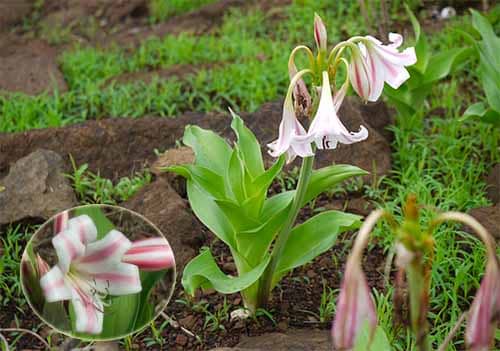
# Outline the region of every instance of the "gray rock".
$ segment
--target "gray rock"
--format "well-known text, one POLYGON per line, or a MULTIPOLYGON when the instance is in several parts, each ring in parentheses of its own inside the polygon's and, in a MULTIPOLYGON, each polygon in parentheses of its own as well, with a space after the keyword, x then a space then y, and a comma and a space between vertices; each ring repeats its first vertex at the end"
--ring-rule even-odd
POLYGON ((76 198, 69 181, 63 174, 64 166, 62 158, 55 152, 41 149, 32 153, 13 164, 8 175, 0 181, 3 191, 0 192, 0 224, 6 224, 28 218, 38 218, 47 219, 58 212, 76 206, 76 198))
POLYGON ((269 333, 254 337, 244 337, 235 348, 216 348, 211 351, 330 351, 332 348, 328 331, 312 330, 289 330, 286 334, 280 333, 269 333))

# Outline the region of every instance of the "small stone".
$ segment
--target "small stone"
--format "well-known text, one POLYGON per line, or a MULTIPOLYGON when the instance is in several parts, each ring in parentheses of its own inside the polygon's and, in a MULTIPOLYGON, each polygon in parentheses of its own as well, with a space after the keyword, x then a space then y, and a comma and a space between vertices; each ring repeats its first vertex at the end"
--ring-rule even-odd
POLYGON ((188 337, 182 334, 178 334, 175 341, 177 345, 185 346, 188 342, 188 337))
POLYGON ((309 278, 313 278, 317 276, 317 274, 314 270, 310 269, 311 270, 308 270, 306 274, 309 278))
POLYGON ((179 320, 179 323, 183 326, 191 330, 196 323, 196 319, 193 315, 189 315, 179 320))
MULTIPOLYGON (((93 345, 93 350, 96 351, 117 351, 119 350, 118 343, 116 342, 110 341, 108 342, 98 342, 93 345)), ((133 347, 135 350, 134 344, 133 347)))
POLYGON ((285 321, 280 321, 278 324, 278 328, 283 331, 286 331, 288 328, 288 323, 285 321))
POLYGON ((242 308, 238 309, 237 309, 231 312, 230 316, 230 320, 232 321, 239 320, 245 320, 251 317, 251 313, 248 309, 242 308))
POLYGON ((236 297, 233 301, 234 306, 235 305, 239 305, 241 302, 242 301, 240 297, 236 297))
POLYGON ((204 296, 208 296, 213 295, 217 293, 213 288, 207 288, 203 289, 203 294, 204 296))
POLYGON ((227 272, 232 273, 236 272, 236 268, 235 264, 231 262, 227 262, 222 265, 223 270, 227 272))

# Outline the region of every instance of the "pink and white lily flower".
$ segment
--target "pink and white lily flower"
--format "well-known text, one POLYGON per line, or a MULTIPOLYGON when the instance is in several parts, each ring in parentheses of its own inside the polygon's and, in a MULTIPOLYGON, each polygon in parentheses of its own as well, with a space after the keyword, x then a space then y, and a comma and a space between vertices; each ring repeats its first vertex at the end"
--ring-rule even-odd
POLYGON ((139 269, 147 271, 156 271, 171 268, 175 266, 175 260, 172 249, 165 238, 154 238, 139 240, 133 242, 131 248, 127 251, 123 257, 122 262, 133 264, 139 267, 139 269))
POLYGON ((292 162, 296 156, 305 157, 312 156, 313 152, 310 143, 304 141, 304 139, 307 135, 306 131, 297 119, 296 116, 291 93, 290 90, 285 99, 282 118, 279 129, 279 135, 278 139, 268 145, 270 150, 269 153, 272 157, 278 157, 286 152, 287 158, 287 163, 292 162))
POLYGON ((349 72, 350 80, 354 89, 360 97, 367 101, 377 101, 382 92, 385 82, 395 89, 399 88, 401 84, 407 80, 410 76, 405 67, 415 64, 417 60, 414 47, 407 48, 400 52, 398 49, 402 43, 403 38, 400 34, 394 33, 389 33, 389 38, 390 44, 384 45, 377 39, 371 36, 366 36, 364 40, 358 44, 358 49, 352 50, 352 58, 350 63, 349 72))
POLYGON ((142 290, 138 267, 132 264, 122 262, 123 255, 131 248, 132 244, 122 233, 116 230, 111 230, 104 238, 97 240, 97 229, 90 217, 83 215, 69 220, 65 229, 53 238, 52 242, 59 260, 57 265, 51 268, 40 280, 43 293, 47 302, 52 302, 70 300, 76 316, 75 328, 77 332, 93 334, 98 334, 102 332, 103 323, 104 301, 107 295, 125 295, 137 293, 142 290))
POLYGON ((367 322, 372 333, 377 328, 377 319, 375 306, 365 277, 357 258, 351 256, 347 263, 345 273, 337 303, 337 308, 335 318, 332 327, 332 333, 335 349, 345 351, 352 350, 361 331, 367 322))
POLYGON ((320 102, 315 116, 310 126, 308 133, 308 139, 315 142, 318 149, 335 149, 338 143, 346 144, 350 144, 364 140, 368 137, 368 131, 363 125, 358 132, 350 132, 342 123, 337 114, 339 108, 345 95, 345 88, 342 87, 334 99, 332 95, 328 74, 325 70, 322 74, 322 84, 320 102))
POLYGON ((486 272, 484 276, 479 289, 477 292, 469 312, 467 326, 465 336, 466 341, 469 350, 476 351, 485 351, 490 350, 494 339, 494 334, 500 320, 500 269, 498 261, 496 257, 493 256, 489 258, 486 268, 486 272))

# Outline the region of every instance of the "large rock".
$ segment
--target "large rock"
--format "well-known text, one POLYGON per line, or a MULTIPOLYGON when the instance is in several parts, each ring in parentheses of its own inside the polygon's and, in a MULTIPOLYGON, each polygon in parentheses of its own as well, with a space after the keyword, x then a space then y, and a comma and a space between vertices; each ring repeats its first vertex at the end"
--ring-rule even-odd
POLYGON ((6 1, 0 1, 0 32, 7 31, 10 27, 19 23, 23 20, 23 18, 30 14, 35 0, 8 0, 6 1))
POLYGON ((201 225, 196 219, 188 208, 186 201, 179 196, 176 191, 172 189, 167 180, 163 178, 159 178, 151 184, 147 185, 129 200, 121 205, 143 215, 158 227, 168 240, 174 252, 178 272, 182 272, 185 265, 190 259, 196 255, 203 241, 203 235, 204 231, 201 225))
MULTIPOLYGON (((123 176, 127 176, 153 163, 156 158, 154 149, 167 150, 174 147, 182 138, 186 124, 195 124, 214 130, 230 140, 235 138, 230 126, 231 118, 228 113, 203 114, 199 113, 188 113, 175 119, 148 117, 137 119, 120 118, 92 121, 65 127, 30 131, 21 133, 0 134, 0 174, 6 171, 9 164, 41 147, 56 151, 66 158, 70 153, 78 164, 88 163, 91 171, 99 172, 102 176, 115 179, 123 176)), ((326 166, 333 162, 352 164, 373 172, 378 176, 386 175, 391 167, 391 152, 389 142, 365 121, 370 120, 377 120, 377 115, 368 111, 363 113, 358 99, 346 99, 340 112, 344 123, 352 130, 357 130, 362 123, 367 127, 370 134, 366 141, 350 145, 340 145, 336 150, 318 152, 316 167, 326 166)), ((243 113, 242 117, 255 134, 263 147, 276 138, 282 112, 282 102, 275 102, 262 105, 261 109, 253 113, 243 113)), ((368 104, 363 109, 370 109, 368 104)))
POLYGON ((254 337, 244 337, 235 348, 216 348, 211 351, 291 351, 328 351, 332 350, 331 344, 328 331, 312 330, 289 330, 286 334, 278 333, 269 333, 254 337))
POLYGON ((478 220, 495 238, 497 242, 500 242, 500 205, 495 205, 495 206, 476 208, 470 211, 469 214, 478 220))
POLYGON ((63 76, 59 69, 57 62, 57 51, 44 42, 39 40, 34 40, 26 42, 21 41, 9 41, 0 48, 0 92, 4 90, 12 92, 22 92, 27 94, 36 95, 46 91, 51 91, 56 88, 60 94, 68 89, 63 76))
POLYGON ((0 183, 4 190, 0 192, 0 225, 18 221, 27 218, 38 218, 47 219, 58 212, 76 206, 76 199, 72 188, 68 180, 63 174, 65 170, 62 158, 56 152, 45 150, 38 150, 19 160, 12 166, 8 175, 0 183))

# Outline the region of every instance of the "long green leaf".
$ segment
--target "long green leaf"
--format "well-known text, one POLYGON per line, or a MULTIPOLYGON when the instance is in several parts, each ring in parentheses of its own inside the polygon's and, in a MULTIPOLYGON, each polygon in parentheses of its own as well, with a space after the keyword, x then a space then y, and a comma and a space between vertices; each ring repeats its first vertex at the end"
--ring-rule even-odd
POLYGON ((224 213, 217 204, 215 200, 204 191, 195 183, 191 181, 187 181, 187 191, 188 197, 192 210, 201 222, 206 226, 221 240, 231 247, 235 247, 234 233, 234 229, 224 213))
POLYGON ((184 144, 192 148, 196 156, 195 161, 196 164, 210 169, 214 172, 220 175, 225 175, 231 155, 231 149, 225 140, 212 131, 203 129, 197 126, 188 125, 186 127, 183 139, 184 144))
POLYGON ((369 173, 355 166, 338 164, 330 166, 314 171, 313 172, 310 182, 307 188, 303 203, 300 205, 303 206, 315 198, 319 194, 332 188, 337 184, 354 176, 361 176, 369 174, 369 173))
POLYGON ((339 233, 357 228, 361 225, 361 217, 356 215, 337 211, 327 211, 315 216, 304 223, 293 228, 284 249, 283 254, 279 259, 276 271, 276 275, 272 278, 275 283, 284 275, 292 269, 305 264, 309 262, 332 247, 339 233))
POLYGON ((166 168, 168 171, 173 172, 182 176, 194 182, 201 188, 211 195, 216 198, 226 198, 226 194, 224 184, 224 178, 220 175, 205 167, 200 166, 196 165, 188 164, 186 165, 181 165, 173 166, 166 168))
POLYGON ((205 250, 192 260, 186 266, 183 273, 182 282, 183 287, 190 295, 194 295, 197 288, 212 288, 221 293, 228 294, 238 292, 247 288, 259 279, 270 260, 268 255, 260 264, 250 271, 243 274, 237 277, 228 276, 221 271, 217 265, 212 255, 209 250, 205 250))
POLYGON ((264 165, 262 157, 262 153, 260 145, 255 136, 244 124, 243 120, 230 109, 233 119, 231 126, 238 138, 238 151, 239 151, 247 169, 252 178, 256 178, 264 172, 264 165))

